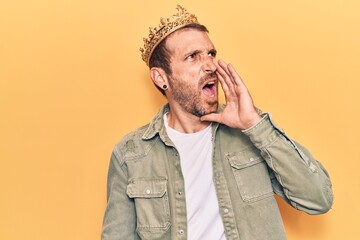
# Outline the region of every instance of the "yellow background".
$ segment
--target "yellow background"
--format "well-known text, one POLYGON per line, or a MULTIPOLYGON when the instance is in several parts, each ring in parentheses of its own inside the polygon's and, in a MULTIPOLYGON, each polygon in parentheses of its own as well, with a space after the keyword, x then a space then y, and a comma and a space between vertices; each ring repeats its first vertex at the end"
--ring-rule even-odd
POLYGON ((279 200, 288 238, 292 240, 358 239, 360 211, 360 153, 359 139, 360 109, 360 2, 355 0, 310 0, 300 1, 278 0, 171 1, 71 0, 0 0, 0 239, 93 240, 100 238, 101 225, 106 202, 106 178, 110 154, 114 145, 127 132, 148 122, 165 101, 152 84, 146 66, 141 60, 138 49, 142 44, 142 37, 147 35, 149 26, 158 25, 159 17, 173 14, 177 1, 196 14, 199 21, 208 26, 219 57, 235 65, 251 92, 257 106, 273 114, 274 119, 294 138, 310 148, 312 152, 326 167, 332 178, 336 204, 330 212, 321 216, 310 216, 292 209, 279 200))

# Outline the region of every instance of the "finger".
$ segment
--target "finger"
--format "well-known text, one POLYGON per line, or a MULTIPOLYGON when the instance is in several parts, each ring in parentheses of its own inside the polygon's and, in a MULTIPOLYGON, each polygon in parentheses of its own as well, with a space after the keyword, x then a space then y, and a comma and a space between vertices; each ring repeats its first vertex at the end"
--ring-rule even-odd
POLYGON ((228 64, 228 66, 229 74, 233 77, 234 83, 235 84, 239 86, 245 86, 245 85, 241 78, 235 69, 231 64, 228 64))
POLYGON ((235 86, 234 86, 236 89, 236 77, 240 77, 239 76, 236 72, 232 65, 230 63, 228 64, 223 61, 224 60, 219 60, 219 65, 222 66, 222 67, 226 72, 230 78, 230 79, 235 86), (231 67, 233 71, 230 70, 231 67), (235 75, 234 73, 235 71, 235 75))
POLYGON ((201 121, 216 122, 222 123, 221 120, 221 114, 215 113, 211 113, 206 115, 205 115, 200 118, 201 121))
POLYGON ((218 79, 221 85, 223 90, 225 93, 225 94, 230 91, 228 86, 225 81, 222 75, 218 72, 216 72, 218 79))
POLYGON ((225 63, 226 62, 220 59, 218 63, 219 63, 219 66, 221 66, 223 70, 227 73, 228 76, 231 76, 231 72, 230 74, 227 64, 225 63))
MULTIPOLYGON (((231 79, 230 75, 231 74, 226 72, 228 71, 225 65, 225 69, 221 66, 220 66, 218 62, 214 61, 215 65, 217 68, 217 72, 223 79, 226 84, 228 89, 229 89, 230 93, 235 93, 234 86, 234 84, 231 79)), ((224 66, 223 62, 222 65, 224 66)))
MULTIPOLYGON (((238 73, 237 75, 235 71, 235 75, 232 71, 231 72, 229 67, 233 67, 232 66, 231 64, 226 64, 223 60, 219 60, 219 65, 224 69, 229 77, 230 80, 233 85, 233 89, 236 94, 238 94, 237 86, 235 78, 238 77, 238 73)), ((234 68, 233 69, 234 71, 234 68)))
POLYGON ((230 100, 234 98, 232 97, 236 95, 235 91, 230 89, 223 77, 218 73, 216 73, 218 77, 220 83, 223 91, 224 93, 226 103, 230 101, 232 101, 230 100))
POLYGON ((220 59, 218 62, 215 58, 213 62, 216 67, 216 71, 224 78, 226 78, 228 76, 230 75, 225 71, 225 69, 224 68, 220 66, 219 61, 220 63, 220 59))
POLYGON ((215 64, 217 71, 216 69, 216 73, 217 75, 219 80, 225 94, 225 96, 230 94, 230 89, 228 85, 225 80, 225 79, 227 76, 227 75, 223 69, 221 68, 216 60, 214 60, 214 64, 215 64))
POLYGON ((236 94, 239 95, 243 94, 247 92, 248 92, 247 88, 246 86, 237 72, 234 67, 230 64, 228 66, 230 74, 231 74, 234 80, 235 90, 236 94))

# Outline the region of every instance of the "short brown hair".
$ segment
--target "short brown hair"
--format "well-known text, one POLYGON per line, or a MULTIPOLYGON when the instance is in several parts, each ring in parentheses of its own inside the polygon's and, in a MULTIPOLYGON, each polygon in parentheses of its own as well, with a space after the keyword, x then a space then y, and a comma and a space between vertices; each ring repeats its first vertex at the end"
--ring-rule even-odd
MULTIPOLYGON (((170 65, 170 53, 166 47, 166 41, 167 39, 171 34, 166 37, 166 38, 162 40, 154 50, 151 56, 150 57, 149 64, 149 68, 156 67, 162 68, 165 72, 166 74, 171 75, 172 71, 170 65)), ((178 31, 182 29, 187 29, 189 28, 198 30, 202 32, 209 32, 207 28, 203 25, 194 23, 185 26, 175 31, 178 31)), ((155 85, 162 94, 165 95, 165 94, 164 90, 156 85, 155 85)))

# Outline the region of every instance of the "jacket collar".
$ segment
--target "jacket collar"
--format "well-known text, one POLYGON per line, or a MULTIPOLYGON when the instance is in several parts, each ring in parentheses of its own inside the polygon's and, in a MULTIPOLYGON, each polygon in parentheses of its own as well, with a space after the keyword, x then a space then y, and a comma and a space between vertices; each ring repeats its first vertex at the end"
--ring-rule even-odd
POLYGON ((160 137, 164 140, 163 138, 166 131, 164 124, 164 122, 163 115, 169 111, 169 104, 165 104, 160 110, 154 117, 149 124, 149 125, 142 137, 143 140, 149 140, 156 136, 155 135, 159 133, 160 137))
MULTIPOLYGON (((166 132, 166 129, 164 125, 164 119, 163 117, 165 113, 169 112, 170 108, 169 104, 167 102, 154 117, 151 122, 150 122, 148 127, 142 137, 143 140, 149 140, 153 138, 158 134, 164 143, 169 144, 167 145, 172 145, 170 140, 166 132)), ((213 131, 215 132, 219 125, 218 123, 213 122, 213 131)), ((217 112, 221 112, 224 108, 224 105, 219 105, 217 112)))

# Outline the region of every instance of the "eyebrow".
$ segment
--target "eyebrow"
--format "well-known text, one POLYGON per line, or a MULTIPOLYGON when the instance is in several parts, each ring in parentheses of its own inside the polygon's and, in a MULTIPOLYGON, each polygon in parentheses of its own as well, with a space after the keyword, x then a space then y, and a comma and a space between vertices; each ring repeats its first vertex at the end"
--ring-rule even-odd
MULTIPOLYGON (((185 55, 184 53, 184 57, 186 57, 192 55, 196 55, 204 51, 200 50, 194 50, 189 52, 188 51, 185 55)), ((212 49, 208 50, 208 52, 212 52, 216 54, 217 54, 217 50, 214 48, 210 48, 212 49)))
POLYGON ((202 52, 201 50, 193 50, 189 52, 188 51, 185 55, 184 53, 184 57, 186 57, 192 55, 196 55, 202 52))

